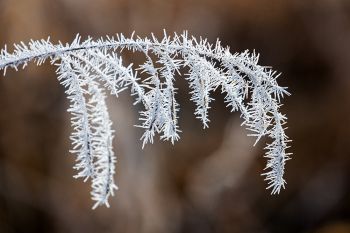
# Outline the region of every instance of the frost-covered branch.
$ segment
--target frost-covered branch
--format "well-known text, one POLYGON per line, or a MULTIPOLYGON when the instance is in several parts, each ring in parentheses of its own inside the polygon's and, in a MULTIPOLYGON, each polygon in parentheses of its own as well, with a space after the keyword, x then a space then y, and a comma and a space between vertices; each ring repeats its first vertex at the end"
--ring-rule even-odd
POLYGON ((30 60, 40 65, 47 60, 58 66, 57 73, 59 81, 65 88, 70 104, 68 111, 73 115, 71 121, 74 131, 71 136, 73 147, 71 151, 77 155, 77 164, 73 167, 78 170, 77 178, 91 179, 92 187, 91 195, 95 203, 94 208, 103 204, 109 206, 108 199, 118 187, 114 183, 115 157, 112 148, 113 133, 105 99, 106 90, 116 96, 127 88, 135 98, 135 104, 142 104, 144 108, 140 113, 140 125, 145 131, 141 138, 143 145, 154 140, 155 134, 160 134, 160 139, 169 140, 173 143, 179 139, 178 112, 180 108, 176 98, 177 89, 174 85, 175 76, 180 75, 184 67, 188 67, 188 72, 185 76, 191 90, 191 100, 196 104, 195 117, 201 120, 204 128, 209 127, 209 111, 213 92, 219 88, 225 95, 225 102, 232 111, 240 111, 243 123, 251 133, 247 135, 256 137, 256 143, 264 135, 271 139, 265 148, 268 161, 264 175, 272 194, 279 193, 285 184, 284 175, 284 166, 289 157, 287 152, 289 140, 285 133, 286 116, 280 113, 280 102, 284 95, 289 95, 285 88, 278 85, 276 73, 269 68, 258 65, 259 56, 254 53, 245 52, 232 54, 229 49, 222 47, 219 40, 213 45, 203 39, 198 40, 185 32, 180 35, 176 34, 172 37, 165 35, 160 41, 152 34, 150 38, 126 37, 119 33, 116 37, 109 37, 96 40, 89 38, 82 42, 79 35, 69 44, 52 44, 49 39, 14 45, 14 51, 9 53, 6 47, 0 52, 0 68, 5 74, 8 67, 17 70, 21 67, 25 68, 30 60), (134 70, 132 64, 124 66, 121 57, 123 50, 142 53, 145 57, 145 62, 134 70), (148 77, 141 79, 137 72, 143 73, 148 77))

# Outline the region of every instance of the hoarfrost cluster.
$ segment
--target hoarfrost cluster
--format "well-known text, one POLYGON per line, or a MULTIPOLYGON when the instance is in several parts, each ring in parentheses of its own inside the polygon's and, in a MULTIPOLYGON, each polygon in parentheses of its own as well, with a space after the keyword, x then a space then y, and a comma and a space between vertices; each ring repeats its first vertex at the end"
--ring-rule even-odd
POLYGON ((69 44, 52 44, 49 39, 26 43, 14 44, 14 52, 8 52, 6 47, 0 51, 0 69, 6 74, 7 68, 13 68, 17 70, 21 67, 25 68, 30 60, 39 65, 48 60, 57 67, 58 80, 65 88, 70 105, 68 110, 71 114, 71 122, 73 129, 71 136, 72 146, 71 152, 76 155, 76 164, 73 168, 77 170, 76 178, 91 179, 92 187, 91 195, 95 203, 93 208, 104 204, 109 207, 108 199, 117 188, 114 181, 115 166, 116 158, 112 149, 112 142, 114 133, 105 100, 107 92, 118 97, 119 93, 128 89, 135 100, 135 104, 143 104, 143 109, 140 113, 140 127, 145 130, 141 138, 143 144, 152 143, 156 134, 160 134, 161 140, 168 140, 173 143, 179 139, 178 113, 180 108, 176 98, 177 88, 173 87, 175 77, 180 76, 185 67, 189 67, 183 76, 189 84, 191 97, 196 107, 194 114, 202 123, 204 128, 208 128, 210 103, 214 100, 210 95, 217 89, 224 93, 227 106, 233 111, 239 111, 245 127, 251 132, 247 135, 256 137, 256 143, 263 136, 270 138, 270 142, 265 146, 267 162, 264 175, 272 194, 278 193, 285 186, 284 173, 285 162, 290 158, 286 151, 289 140, 285 133, 286 116, 280 113, 280 100, 285 95, 289 95, 285 88, 278 85, 276 80, 278 75, 268 67, 258 65, 259 55, 247 52, 231 54, 229 48, 222 47, 218 39, 215 44, 211 44, 205 39, 196 39, 185 32, 180 35, 167 36, 165 32, 161 41, 152 34, 150 38, 128 37, 119 34, 115 37, 108 37, 97 40, 90 38, 82 41, 79 35, 69 44), (120 56, 123 50, 142 53, 146 61, 135 68, 130 64, 126 65, 120 56), (141 79, 138 73, 143 73, 148 77, 141 79))

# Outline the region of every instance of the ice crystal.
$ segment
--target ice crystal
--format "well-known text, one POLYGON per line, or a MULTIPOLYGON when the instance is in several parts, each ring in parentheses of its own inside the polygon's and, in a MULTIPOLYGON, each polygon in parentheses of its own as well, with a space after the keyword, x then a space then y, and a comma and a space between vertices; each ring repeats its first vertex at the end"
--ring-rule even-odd
POLYGON ((76 154, 76 178, 91 179, 92 187, 91 195, 95 203, 93 208, 104 204, 109 207, 108 199, 117 188, 114 182, 114 174, 116 158, 112 149, 113 132, 105 99, 105 91, 116 96, 127 88, 135 98, 135 104, 142 104, 144 108, 140 113, 140 127, 145 130, 141 138, 143 145, 154 140, 155 134, 160 134, 160 139, 169 140, 173 143, 179 139, 178 113, 179 105, 176 100, 175 75, 180 73, 185 66, 189 68, 185 76, 190 88, 191 100, 196 104, 195 115, 202 123, 204 128, 209 127, 209 113, 212 92, 218 89, 225 94, 225 101, 231 110, 240 112, 243 123, 251 133, 247 135, 256 137, 256 143, 261 137, 266 136, 271 139, 265 148, 267 150, 265 156, 268 160, 264 175, 272 194, 279 193, 285 184, 284 176, 284 168, 290 154, 286 152, 289 140, 285 133, 286 116, 279 112, 281 98, 285 95, 289 95, 285 88, 278 85, 276 80, 278 76, 271 68, 258 65, 259 56, 254 53, 245 52, 232 54, 229 49, 222 47, 219 40, 213 45, 203 39, 198 40, 185 32, 181 35, 167 36, 166 32, 160 41, 153 35, 149 38, 129 37, 119 34, 115 37, 108 37, 95 40, 91 38, 82 41, 78 34, 71 44, 52 44, 50 40, 30 41, 28 45, 22 42, 14 45, 14 50, 11 54, 6 47, 0 51, 0 69, 6 74, 7 68, 13 68, 17 70, 21 67, 25 68, 28 62, 33 61, 39 66, 48 59, 57 67, 58 80, 65 88, 70 104, 71 122, 73 129, 71 136, 72 146, 71 152, 76 154), (126 65, 122 62, 121 53, 124 49, 144 54, 145 62, 134 69, 132 64, 126 65), (146 74, 147 78, 141 79, 137 72, 146 74))

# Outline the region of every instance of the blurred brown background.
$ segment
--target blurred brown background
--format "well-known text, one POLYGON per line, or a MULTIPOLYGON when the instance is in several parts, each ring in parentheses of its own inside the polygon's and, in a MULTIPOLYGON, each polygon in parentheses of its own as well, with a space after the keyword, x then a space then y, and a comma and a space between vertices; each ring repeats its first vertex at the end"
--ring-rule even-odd
POLYGON ((189 101, 188 88, 182 80, 178 80, 182 139, 173 146, 169 143, 156 143, 141 151, 141 130, 132 126, 137 123, 137 108, 130 108, 133 100, 125 93, 118 99, 110 98, 109 107, 117 134, 114 147, 118 157, 116 180, 120 189, 111 200, 111 208, 102 207, 91 211, 90 184, 72 178, 74 159, 69 153, 70 143, 68 138, 71 130, 64 91, 56 80, 54 68, 46 64, 42 68, 31 65, 23 72, 10 71, 5 78, 0 78, 0 233, 27 232, 70 232, 173 233, 290 232, 341 233, 350 232, 350 0, 294 0, 289 1, 271 0, 190 0, 0 0, 0 45, 50 37, 55 41, 70 42, 77 33, 97 37, 121 32, 128 35, 135 30, 138 35, 161 34, 164 27, 168 32, 188 30, 194 35, 206 37, 213 42, 218 37, 234 51, 255 50, 261 54, 260 64, 272 66, 283 74, 279 81, 281 85, 288 86, 292 96, 285 99, 282 110, 289 117, 287 133, 293 141, 291 150, 294 154, 286 169, 287 188, 277 196, 270 196, 260 175, 265 165, 263 154, 264 140, 252 148, 253 139, 246 136, 246 130, 240 126, 239 113, 230 114, 223 102, 223 96, 216 92, 210 115, 210 128, 205 131, 193 115, 194 105, 189 101))

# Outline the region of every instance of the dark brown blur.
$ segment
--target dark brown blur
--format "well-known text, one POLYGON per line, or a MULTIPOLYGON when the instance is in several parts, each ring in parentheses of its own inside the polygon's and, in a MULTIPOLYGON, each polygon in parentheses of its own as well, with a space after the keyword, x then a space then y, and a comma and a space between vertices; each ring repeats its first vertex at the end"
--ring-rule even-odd
MULTIPOLYGON (((47 64, 41 67, 31 65, 24 71, 8 71, 6 78, 0 77, 0 233, 58 232, 70 233, 164 233, 264 233, 268 232, 350 233, 350 0, 221 0, 51 0, 0 0, 0 47, 17 42, 51 37, 52 41, 70 42, 78 32, 84 37, 90 35, 95 38, 120 32, 129 35, 133 31, 144 37, 152 32, 160 36, 163 30, 181 32, 186 29, 193 35, 206 37, 214 43, 218 36, 224 45, 229 45, 232 51, 254 50, 261 54, 260 64, 270 66, 282 73, 279 83, 288 87, 292 95, 284 100, 282 110, 289 117, 287 133, 293 141, 290 151, 294 154, 286 167, 287 187, 277 196, 271 196, 261 175, 265 164, 263 139, 255 148, 253 138, 247 137, 238 113, 230 113, 223 101, 223 96, 216 92, 210 115, 210 128, 204 131, 199 121, 194 118, 194 104, 189 101, 188 87, 180 77, 176 83, 179 89, 181 140, 173 146, 168 142, 157 142, 141 150, 141 130, 132 126, 138 123, 138 107, 131 107, 133 99, 126 92, 118 99, 110 98, 108 102, 116 133, 114 148, 118 158, 116 180, 120 189, 111 200, 111 208, 100 207, 93 212, 89 183, 73 179, 74 156, 69 153, 70 116, 66 111, 68 103, 54 73, 55 69, 47 64)), ((125 60, 133 61, 130 55, 125 60)))

